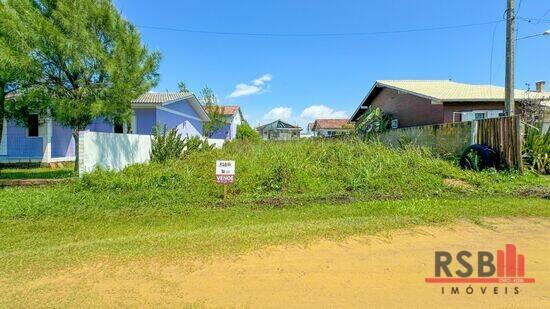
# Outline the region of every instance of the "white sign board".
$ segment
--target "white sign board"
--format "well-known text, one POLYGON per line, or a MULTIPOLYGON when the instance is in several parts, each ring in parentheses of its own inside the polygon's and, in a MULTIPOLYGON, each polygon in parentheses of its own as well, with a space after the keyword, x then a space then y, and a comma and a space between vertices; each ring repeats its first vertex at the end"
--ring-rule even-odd
POLYGON ((220 160, 216 161, 216 182, 219 184, 227 184, 232 183, 234 182, 235 174, 235 161, 225 161, 220 160))

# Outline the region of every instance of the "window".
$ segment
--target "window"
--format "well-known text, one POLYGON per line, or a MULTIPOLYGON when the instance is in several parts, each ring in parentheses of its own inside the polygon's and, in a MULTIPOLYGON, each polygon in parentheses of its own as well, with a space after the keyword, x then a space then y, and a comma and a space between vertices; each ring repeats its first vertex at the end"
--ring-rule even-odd
POLYGON ((331 137, 335 136, 336 132, 334 131, 327 131, 327 136, 331 137))
POLYGON ((30 137, 38 137, 39 135, 39 116, 37 115, 30 115, 29 114, 27 123, 28 135, 30 137))
POLYGON ((114 133, 124 133, 124 127, 121 123, 115 122, 114 125, 114 133))
POLYGON ((475 120, 479 120, 487 118, 486 117, 486 113, 482 112, 484 113, 480 113, 476 112, 475 115, 475 120))

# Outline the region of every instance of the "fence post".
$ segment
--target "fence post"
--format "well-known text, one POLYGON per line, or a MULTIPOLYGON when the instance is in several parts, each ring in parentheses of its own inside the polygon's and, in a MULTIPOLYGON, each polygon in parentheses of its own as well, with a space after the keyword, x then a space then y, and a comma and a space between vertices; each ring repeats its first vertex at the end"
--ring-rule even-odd
POLYGON ((78 151, 79 169, 78 174, 79 172, 79 177, 82 177, 85 171, 85 166, 84 162, 86 161, 85 158, 86 153, 84 145, 85 145, 86 132, 85 131, 81 131, 79 132, 78 151))
POLYGON ((474 120, 472 121, 471 122, 471 144, 477 144, 478 142, 478 122, 474 120))
POLYGON ((515 146, 516 148, 516 155, 517 167, 520 173, 524 173, 523 166, 522 153, 523 137, 523 133, 520 116, 516 115, 514 117, 516 136, 516 141, 517 141, 515 146))

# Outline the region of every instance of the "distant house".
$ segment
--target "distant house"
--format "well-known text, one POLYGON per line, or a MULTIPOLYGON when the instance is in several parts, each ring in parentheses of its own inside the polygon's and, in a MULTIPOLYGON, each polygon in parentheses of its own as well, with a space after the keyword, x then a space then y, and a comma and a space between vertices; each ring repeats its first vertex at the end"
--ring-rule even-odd
POLYGON ((298 126, 292 125, 288 123, 281 120, 276 120, 276 121, 266 124, 256 128, 263 140, 292 140, 299 139, 302 128, 298 126))
MULTIPOLYGON (((350 120, 355 121, 370 108, 377 107, 392 115, 393 119, 392 124, 393 128, 475 120, 502 116, 504 112, 504 88, 490 85, 474 85, 445 80, 426 81, 410 80, 383 80, 377 81, 362 101, 350 120)), ((516 108, 516 113, 521 113, 521 104, 527 100, 534 99, 550 98, 550 93, 544 92, 544 82, 537 82, 536 91, 515 90, 516 108)))
MULTIPOLYGON (((94 119, 85 131, 113 133, 129 133, 149 135, 157 123, 168 128, 175 128, 181 133, 188 136, 195 135, 202 135, 203 122, 209 121, 208 116, 193 94, 185 93, 146 93, 132 102, 133 115, 130 124, 115 124, 103 118, 94 119)), ((73 161, 75 157, 75 142, 72 134, 72 130, 59 124, 49 117, 42 117, 30 114, 28 127, 19 125, 14 121, 5 119, 3 123, 2 139, 0 145, 0 163, 35 162, 47 163, 54 162, 73 161)))
POLYGON ((353 127, 350 123, 348 119, 316 119, 312 126, 312 131, 314 134, 314 136, 321 137, 332 137, 349 133, 352 131, 353 127))
MULTIPOLYGON (((221 112, 225 119, 225 125, 216 131, 212 134, 211 138, 217 139, 232 140, 236 138, 237 128, 244 120, 240 106, 218 106, 221 112)), ((208 111, 208 107, 204 108, 208 111)))

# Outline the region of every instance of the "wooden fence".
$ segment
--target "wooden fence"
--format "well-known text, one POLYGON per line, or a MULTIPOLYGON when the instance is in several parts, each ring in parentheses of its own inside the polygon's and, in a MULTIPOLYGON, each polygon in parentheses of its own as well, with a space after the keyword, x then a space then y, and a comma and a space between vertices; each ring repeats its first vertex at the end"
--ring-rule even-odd
POLYGON ((430 148, 436 153, 442 156, 456 158, 460 156, 466 147, 472 144, 484 144, 492 148, 499 153, 503 166, 522 171, 523 169, 521 153, 522 137, 521 121, 519 116, 512 116, 466 122, 451 123, 395 129, 384 133, 379 136, 381 142, 392 147, 401 147, 405 144, 412 144, 418 146, 430 148))
POLYGON ((479 144, 483 144, 488 146, 498 152, 502 162, 500 163, 507 167, 523 171, 521 148, 523 142, 521 121, 519 116, 511 116, 509 117, 504 117, 491 119, 487 119, 473 122, 473 127, 477 126, 476 139, 472 142, 479 144))

